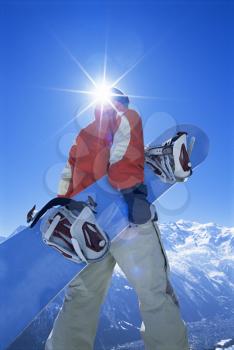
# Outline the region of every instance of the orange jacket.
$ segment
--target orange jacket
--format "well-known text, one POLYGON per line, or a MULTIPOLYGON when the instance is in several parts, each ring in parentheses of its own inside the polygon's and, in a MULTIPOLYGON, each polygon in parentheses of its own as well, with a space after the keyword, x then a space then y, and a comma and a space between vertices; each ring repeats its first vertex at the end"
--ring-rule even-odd
POLYGON ((132 187, 144 181, 144 147, 142 125, 141 119, 135 110, 126 109, 124 112, 111 114, 105 112, 101 115, 99 110, 95 109, 95 120, 85 128, 81 130, 70 150, 67 164, 63 172, 59 187, 58 197, 72 197, 86 188, 103 176, 107 174, 109 181, 113 187, 119 190, 132 187))

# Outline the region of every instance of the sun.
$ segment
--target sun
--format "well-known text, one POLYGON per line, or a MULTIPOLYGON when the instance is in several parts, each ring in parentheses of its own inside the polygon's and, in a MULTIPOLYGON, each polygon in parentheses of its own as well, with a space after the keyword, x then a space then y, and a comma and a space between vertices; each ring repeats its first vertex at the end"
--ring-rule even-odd
MULTIPOLYGON (((101 80, 103 82, 98 83, 87 71, 79 61, 73 54, 66 46, 62 41, 56 38, 60 46, 66 51, 68 55, 71 59, 84 74, 92 85, 93 89, 88 90, 84 90, 65 88, 56 88, 51 87, 48 89, 64 92, 89 95, 91 98, 91 102, 86 105, 83 109, 79 110, 80 111, 60 129, 56 133, 56 134, 62 131, 66 127, 75 119, 77 119, 80 115, 84 113, 91 108, 96 104, 100 104, 102 108, 109 106, 108 105, 117 110, 113 102, 112 96, 119 96, 112 92, 112 88, 115 88, 139 63, 149 54, 151 50, 150 50, 143 55, 129 68, 112 83, 108 83, 106 80, 107 60, 107 44, 105 48, 103 71, 103 76, 101 80)), ((134 95, 127 93, 128 98, 141 99, 146 99, 161 100, 161 97, 141 95, 134 95)))
POLYGON ((110 85, 106 82, 102 82, 101 84, 97 84, 96 88, 94 92, 94 99, 99 103, 103 105, 108 104, 110 103, 111 95, 111 85, 110 85))

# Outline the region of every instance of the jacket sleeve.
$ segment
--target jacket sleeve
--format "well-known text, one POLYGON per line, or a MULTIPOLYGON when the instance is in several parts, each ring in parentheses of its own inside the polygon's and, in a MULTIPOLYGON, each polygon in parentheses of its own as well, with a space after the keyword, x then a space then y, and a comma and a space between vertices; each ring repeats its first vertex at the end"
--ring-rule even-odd
POLYGON ((121 190, 133 187, 144 182, 144 145, 142 123, 140 116, 134 110, 127 110, 120 118, 117 129, 114 134, 112 145, 110 149, 110 155, 108 173, 108 177, 109 181, 114 188, 121 190))
POLYGON ((72 146, 69 152, 69 157, 65 167, 64 168, 61 174, 61 176, 58 187, 58 197, 70 197, 70 195, 72 192, 73 187, 72 182, 72 176, 75 162, 77 146, 75 141, 75 143, 72 146))

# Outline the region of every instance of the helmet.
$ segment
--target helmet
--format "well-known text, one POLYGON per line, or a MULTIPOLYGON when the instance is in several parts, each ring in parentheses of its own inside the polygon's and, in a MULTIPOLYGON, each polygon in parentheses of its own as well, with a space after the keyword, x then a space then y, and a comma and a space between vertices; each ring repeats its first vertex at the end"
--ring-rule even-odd
POLYGON ((128 96, 123 93, 122 91, 114 87, 112 87, 111 90, 111 100, 114 101, 119 102, 126 107, 128 107, 128 106, 130 102, 128 96))

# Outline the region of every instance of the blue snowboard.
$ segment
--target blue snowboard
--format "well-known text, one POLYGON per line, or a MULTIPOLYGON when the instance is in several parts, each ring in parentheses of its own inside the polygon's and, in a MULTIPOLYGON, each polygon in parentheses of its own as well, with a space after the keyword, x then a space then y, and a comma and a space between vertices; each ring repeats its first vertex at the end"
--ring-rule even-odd
MULTIPOLYGON (((0 298, 1 302, 0 311, 0 350, 5 350, 23 331, 30 323, 61 290, 86 266, 85 263, 77 264, 66 259, 53 249, 47 246, 43 243, 39 229, 40 220, 33 229, 27 228, 0 244, 0 298)), ((94 199, 97 204, 97 219, 98 223, 109 236, 111 240, 115 237, 128 225, 126 205, 118 191, 114 190, 109 183, 106 177, 104 177, 95 183, 76 196, 75 199, 87 201, 89 194, 94 199)), ((206 157, 208 153, 209 143, 208 138, 202 130, 192 125, 179 125, 168 130, 157 138, 153 143, 158 145, 175 135, 177 131, 186 131, 189 137, 195 136, 196 141, 191 157, 191 162, 194 170, 206 157)), ((173 185, 162 182, 146 164, 145 167, 145 181, 148 187, 148 199, 152 202, 157 199, 173 185)))

